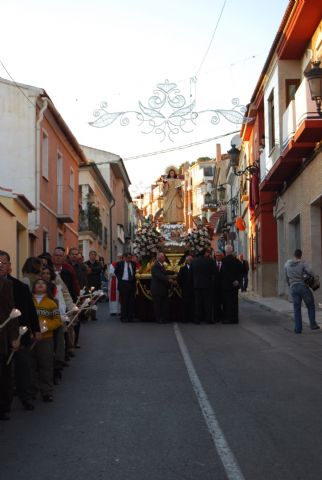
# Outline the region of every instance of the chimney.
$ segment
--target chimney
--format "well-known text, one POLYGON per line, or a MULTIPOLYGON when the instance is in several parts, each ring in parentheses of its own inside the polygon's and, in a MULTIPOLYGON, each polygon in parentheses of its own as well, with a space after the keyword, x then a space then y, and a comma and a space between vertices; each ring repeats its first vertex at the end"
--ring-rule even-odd
POLYGON ((216 160, 217 162, 221 161, 221 144, 216 144, 216 160))

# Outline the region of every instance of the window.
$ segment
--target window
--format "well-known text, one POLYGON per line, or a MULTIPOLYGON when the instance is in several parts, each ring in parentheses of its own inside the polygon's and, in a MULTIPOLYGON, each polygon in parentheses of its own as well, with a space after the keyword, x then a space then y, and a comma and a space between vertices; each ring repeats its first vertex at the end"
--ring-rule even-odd
POLYGON ((43 252, 48 252, 49 250, 49 236, 48 231, 43 231, 43 242, 42 242, 43 244, 42 249, 43 247, 43 252))
POLYGON ((289 244, 290 254, 293 254, 296 249, 300 249, 301 247, 301 226, 300 215, 299 215, 289 223, 289 244))
POLYGON ((48 147, 48 136, 43 130, 42 135, 42 176, 46 179, 48 180, 48 156, 49 152, 48 147))
POLYGON ((274 95, 274 91, 273 89, 268 99, 268 116, 269 136, 269 151, 271 151, 274 147, 276 143, 275 140, 275 114, 274 95))
POLYGON ((206 166, 202 167, 204 172, 204 176, 212 177, 213 175, 213 167, 211 166, 206 166))
POLYGON ((73 218, 74 208, 74 191, 75 179, 74 172, 71 168, 70 172, 69 187, 69 214, 71 218, 73 218))
POLYGON ((57 211, 58 215, 63 213, 63 158, 62 156, 58 151, 57 156, 57 211))
POLYGON ((286 105, 286 109, 291 101, 292 100, 294 100, 295 96, 295 94, 300 84, 300 79, 286 79, 285 81, 285 85, 286 105))
POLYGON ((58 232, 57 246, 62 247, 64 247, 64 237, 62 233, 58 232))

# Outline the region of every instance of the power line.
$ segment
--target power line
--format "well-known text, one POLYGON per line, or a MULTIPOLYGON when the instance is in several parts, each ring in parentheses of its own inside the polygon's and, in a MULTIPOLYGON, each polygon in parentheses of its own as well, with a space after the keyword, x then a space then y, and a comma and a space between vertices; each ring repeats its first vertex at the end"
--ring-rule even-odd
POLYGON ((197 78, 204 64, 208 54, 211 47, 217 30, 223 13, 226 3, 227 0, 224 1, 224 2, 219 16, 214 30, 209 44, 203 58, 195 75, 196 79, 197 78))
POLYGON ((240 133, 240 129, 235 131, 229 132, 227 133, 206 139, 183 145, 162 150, 142 154, 123 158, 123 161, 127 161, 157 155, 166 153, 178 150, 189 148, 196 146, 216 140, 225 137, 238 133, 240 133))
POLYGON ((9 71, 7 69, 2 61, 0 59, 0 63, 7 74, 10 78, 14 84, 19 90, 27 100, 33 107, 37 107, 36 106, 25 93, 18 83, 17 83, 11 75, 9 71))

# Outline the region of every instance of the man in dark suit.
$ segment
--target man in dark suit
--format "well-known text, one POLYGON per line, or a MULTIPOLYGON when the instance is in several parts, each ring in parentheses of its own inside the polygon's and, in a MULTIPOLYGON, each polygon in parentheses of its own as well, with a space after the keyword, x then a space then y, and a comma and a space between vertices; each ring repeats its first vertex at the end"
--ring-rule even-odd
POLYGON ((158 252, 156 261, 153 266, 151 272, 152 277, 151 282, 151 290, 154 312, 155 319, 157 323, 167 323, 169 320, 169 306, 168 291, 171 285, 175 282, 168 277, 166 270, 164 267, 165 257, 164 253, 158 252))
POLYGON ((242 279, 243 267, 241 263, 233 254, 233 247, 230 245, 225 245, 225 251, 226 255, 223 259, 222 263, 223 267, 222 278, 223 295, 224 317, 223 323, 231 324, 238 323, 238 289, 240 288, 242 279))
POLYGON ((20 342, 21 348, 15 353, 14 360, 15 376, 17 392, 23 406, 27 410, 33 410, 32 397, 32 366, 30 349, 29 348, 33 340, 41 340, 40 326, 37 314, 29 288, 23 283, 10 275, 11 269, 10 257, 8 253, 4 251, 0 251, 0 277, 9 279, 12 283, 13 295, 13 301, 14 307, 20 310, 22 315, 18 318, 20 326, 27 326, 29 331, 22 337, 20 342))
POLYGON ((223 270, 223 266, 222 262, 223 256, 222 252, 218 250, 215 253, 215 263, 216 273, 214 277, 214 281, 213 288, 214 286, 213 295, 213 317, 215 323, 222 321, 223 317, 223 290, 222 286, 223 270))
POLYGON ((177 281, 181 289, 182 296, 183 316, 183 322, 190 322, 194 320, 194 296, 193 279, 191 269, 191 265, 193 258, 190 254, 185 259, 185 265, 181 267, 178 274, 177 281))
POLYGON ((244 258, 243 254, 240 254, 239 257, 240 262, 242 263, 243 269, 242 277, 241 290, 242 292, 246 292, 247 291, 248 283, 249 265, 248 261, 244 259, 244 258))
POLYGON ((135 300, 136 278, 135 280, 136 270, 136 264, 132 261, 132 257, 130 253, 125 253, 122 261, 117 263, 115 269, 115 274, 118 280, 118 289, 120 294, 121 314, 121 322, 131 322, 134 320, 135 300))
POLYGON ((216 271, 214 262, 210 255, 211 252, 209 248, 205 248, 198 257, 194 258, 191 264, 191 267, 193 279, 195 306, 195 323, 200 324, 203 320, 208 324, 214 323, 212 315, 213 291, 213 282, 216 271))
POLYGON ((11 310, 13 307, 13 300, 12 283, 7 279, 0 277, 0 359, 0 420, 10 420, 10 415, 9 414, 13 397, 12 380, 12 362, 7 366, 7 360, 9 355, 12 350, 16 350, 19 346, 18 336, 19 330, 19 323, 18 318, 10 320, 4 327, 3 325, 10 314, 11 310))

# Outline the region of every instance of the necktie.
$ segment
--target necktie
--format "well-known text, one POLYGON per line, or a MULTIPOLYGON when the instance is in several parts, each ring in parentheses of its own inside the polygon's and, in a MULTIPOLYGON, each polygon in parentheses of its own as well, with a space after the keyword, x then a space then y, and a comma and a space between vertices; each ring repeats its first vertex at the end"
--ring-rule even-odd
POLYGON ((128 264, 127 262, 128 277, 129 280, 132 280, 133 276, 132 277, 132 272, 130 266, 129 262, 128 264))
POLYGON ((221 268, 221 262, 217 262, 217 267, 219 272, 221 268))

